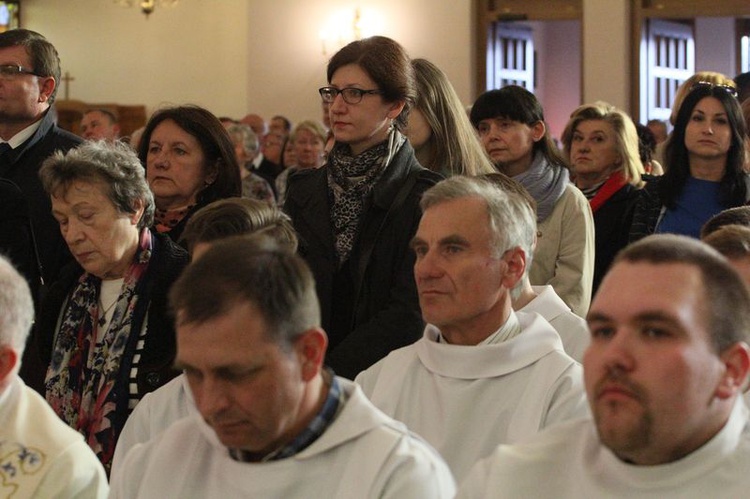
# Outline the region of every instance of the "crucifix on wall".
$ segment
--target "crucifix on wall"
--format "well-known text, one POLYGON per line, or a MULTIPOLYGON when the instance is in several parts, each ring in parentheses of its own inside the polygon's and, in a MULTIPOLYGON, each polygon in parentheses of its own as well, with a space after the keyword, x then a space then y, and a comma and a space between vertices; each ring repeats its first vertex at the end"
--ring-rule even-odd
POLYGON ((66 71, 64 75, 61 79, 62 82, 64 87, 64 92, 65 100, 69 100, 69 86, 70 82, 74 81, 76 79, 74 77, 70 76, 69 72, 66 71))

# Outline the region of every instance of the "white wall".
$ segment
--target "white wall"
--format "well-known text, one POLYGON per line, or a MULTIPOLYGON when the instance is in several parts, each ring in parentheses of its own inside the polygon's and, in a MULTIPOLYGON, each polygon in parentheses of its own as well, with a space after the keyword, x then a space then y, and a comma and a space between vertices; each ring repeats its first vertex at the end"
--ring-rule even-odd
MULTIPOLYGON (((60 52, 64 72, 68 70, 75 79, 71 84, 70 98, 93 102, 116 102, 126 104, 145 104, 151 111, 162 104, 197 103, 220 115, 240 117, 249 112, 256 112, 267 118, 274 114, 285 114, 293 120, 321 117, 317 89, 325 83, 325 67, 328 56, 323 55, 319 32, 333 14, 342 9, 352 9, 355 3, 350 0, 318 0, 312 3, 293 0, 182 0, 174 8, 159 8, 147 19, 135 8, 122 8, 110 0, 24 0, 21 25, 46 35, 60 52)), ((473 85, 471 33, 471 6, 468 0, 381 0, 356 2, 365 10, 375 11, 384 23, 382 33, 401 42, 413 57, 426 57, 440 66, 448 75, 464 102, 471 103, 473 85)))
POLYGON ((93 102, 116 102, 126 104, 146 104, 150 110, 162 104, 191 102, 205 106, 220 114, 229 113, 243 108, 246 98, 248 54, 244 41, 248 28, 248 6, 244 0, 183 0, 183 5, 155 12, 148 20, 137 9, 120 7, 111 0, 33 0, 23 3, 22 26, 42 33, 57 47, 64 72, 68 70, 75 79, 70 85, 70 98, 93 102))

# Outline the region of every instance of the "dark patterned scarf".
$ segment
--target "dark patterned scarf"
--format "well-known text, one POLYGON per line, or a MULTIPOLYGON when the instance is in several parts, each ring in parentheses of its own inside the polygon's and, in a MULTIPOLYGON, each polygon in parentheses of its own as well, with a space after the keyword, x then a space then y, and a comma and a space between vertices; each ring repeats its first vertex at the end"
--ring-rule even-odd
POLYGON ((363 152, 357 156, 352 156, 350 147, 346 144, 336 143, 328 158, 327 174, 329 190, 332 196, 331 220, 334 234, 335 248, 339 265, 343 264, 349 257, 355 240, 364 205, 364 201, 389 162, 398 151, 405 141, 405 137, 393 128, 387 140, 363 152))
MULTIPOLYGON (((117 435, 112 421, 118 402, 118 397, 127 397, 129 393, 117 393, 114 389, 120 373, 121 364, 131 331, 132 316, 139 297, 135 293, 138 282, 147 270, 152 251, 151 233, 145 228, 140 237, 139 248, 134 261, 125 273, 122 289, 107 331, 96 341, 99 316, 99 296, 101 279, 88 273, 83 274, 71 294, 63 315, 46 378, 46 398, 59 417, 70 426, 83 434, 87 442, 108 470, 113 456, 117 435)), ((141 331, 132 331, 137 336, 141 331)))
POLYGON ((157 208, 154 215, 154 227, 158 233, 167 233, 180 223, 185 216, 194 208, 195 204, 186 207, 169 210, 161 210, 157 208))

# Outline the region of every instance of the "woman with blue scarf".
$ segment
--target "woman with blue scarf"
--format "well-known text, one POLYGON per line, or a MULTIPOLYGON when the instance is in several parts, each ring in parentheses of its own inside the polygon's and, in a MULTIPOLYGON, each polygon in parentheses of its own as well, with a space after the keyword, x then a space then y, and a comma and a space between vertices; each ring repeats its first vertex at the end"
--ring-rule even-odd
POLYGON ((532 93, 521 87, 512 85, 483 93, 473 105, 470 118, 479 135, 485 149, 498 170, 519 182, 537 202, 538 238, 529 273, 531 285, 550 285, 577 316, 585 317, 590 303, 594 268, 594 225, 592 213, 586 198, 570 181, 565 162, 553 142, 545 124, 542 106, 532 93))

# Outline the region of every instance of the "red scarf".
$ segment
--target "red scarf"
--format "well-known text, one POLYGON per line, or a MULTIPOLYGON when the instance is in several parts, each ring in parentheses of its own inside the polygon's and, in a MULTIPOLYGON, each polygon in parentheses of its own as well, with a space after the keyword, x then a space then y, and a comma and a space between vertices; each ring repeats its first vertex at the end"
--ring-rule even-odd
POLYGON ((627 182, 620 171, 616 171, 611 174, 605 183, 601 187, 590 201, 590 205, 592 212, 596 212, 604 203, 623 187, 627 184, 627 182))

